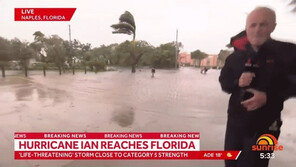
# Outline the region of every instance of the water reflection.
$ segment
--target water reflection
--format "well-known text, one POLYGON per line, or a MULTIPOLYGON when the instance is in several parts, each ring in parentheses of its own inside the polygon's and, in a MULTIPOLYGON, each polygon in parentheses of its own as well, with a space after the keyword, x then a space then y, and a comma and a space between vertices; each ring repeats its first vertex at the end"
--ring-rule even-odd
POLYGON ((133 107, 124 107, 119 110, 113 112, 113 115, 111 120, 116 123, 120 126, 122 127, 126 127, 133 124, 134 120, 134 117, 135 113, 133 107))
POLYGON ((61 90, 52 88, 46 88, 39 84, 35 83, 36 84, 30 83, 23 86, 18 86, 14 87, 15 89, 15 100, 18 101, 34 101, 37 103, 40 101, 48 100, 52 100, 54 104, 55 103, 59 103, 66 99, 68 94, 65 90, 61 90))

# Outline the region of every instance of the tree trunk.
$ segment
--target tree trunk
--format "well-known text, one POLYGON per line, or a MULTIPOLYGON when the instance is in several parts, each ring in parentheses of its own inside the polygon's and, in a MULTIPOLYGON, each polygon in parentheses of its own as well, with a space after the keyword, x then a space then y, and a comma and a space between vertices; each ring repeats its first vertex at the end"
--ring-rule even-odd
POLYGON ((24 67, 25 71, 25 77, 28 77, 28 71, 27 66, 24 67))
POLYGON ((58 69, 59 67, 59 75, 61 75, 62 71, 61 72, 61 67, 59 65, 58 69))
POLYGON ((46 70, 44 65, 43 67, 43 72, 44 78, 46 75, 46 70))
POLYGON ((136 71, 136 67, 135 69, 136 62, 135 47, 135 35, 134 35, 132 43, 132 49, 130 53, 131 57, 131 59, 132 71, 130 72, 135 73, 136 71))
POLYGON ((75 67, 73 65, 72 68, 73 75, 75 75, 75 67))
POLYGON ((87 69, 85 65, 85 75, 87 73, 87 69))
POLYGON ((2 77, 5 78, 5 67, 3 66, 1 67, 2 73, 2 77))
POLYGON ((132 64, 132 73, 135 73, 136 71, 135 64, 132 64))

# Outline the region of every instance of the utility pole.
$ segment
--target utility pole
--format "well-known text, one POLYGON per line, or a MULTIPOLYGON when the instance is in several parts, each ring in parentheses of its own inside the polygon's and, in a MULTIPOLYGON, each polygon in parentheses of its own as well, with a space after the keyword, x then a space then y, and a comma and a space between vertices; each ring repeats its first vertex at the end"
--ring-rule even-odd
POLYGON ((71 46, 71 26, 69 24, 69 40, 71 46))
POLYGON ((73 58, 72 55, 73 57, 72 52, 72 48, 71 33, 71 27, 69 24, 69 36, 70 48, 70 52, 71 64, 73 76, 75 74, 75 70, 73 58))
POLYGON ((177 69, 179 65, 178 64, 178 59, 179 55, 178 57, 179 50, 178 37, 178 28, 176 31, 176 44, 175 49, 176 47, 175 56, 176 59, 175 64, 175 68, 177 69))

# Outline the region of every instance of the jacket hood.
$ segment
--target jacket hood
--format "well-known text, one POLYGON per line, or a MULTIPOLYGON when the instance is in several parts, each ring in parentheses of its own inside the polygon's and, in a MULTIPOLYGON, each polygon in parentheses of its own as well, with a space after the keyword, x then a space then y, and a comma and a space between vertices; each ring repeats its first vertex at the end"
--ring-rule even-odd
POLYGON ((243 31, 238 34, 232 37, 230 41, 230 46, 234 47, 235 50, 245 50, 243 51, 247 50, 247 46, 249 43, 249 42, 247 38, 246 31, 243 31))

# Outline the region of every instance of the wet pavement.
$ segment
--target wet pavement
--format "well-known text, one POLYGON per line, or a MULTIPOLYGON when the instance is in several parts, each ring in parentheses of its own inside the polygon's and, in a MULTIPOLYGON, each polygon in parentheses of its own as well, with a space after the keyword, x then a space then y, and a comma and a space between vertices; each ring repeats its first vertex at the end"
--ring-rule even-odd
MULTIPOLYGON (((222 150, 226 123, 226 112, 229 95, 222 92, 218 82, 219 70, 209 70, 207 75, 201 75, 199 69, 187 67, 179 70, 156 70, 155 78, 151 77, 150 69, 142 69, 135 74, 131 74, 129 68, 116 71, 85 74, 79 71, 74 75, 67 73, 59 77, 58 72, 47 72, 47 76, 43 78, 42 71, 30 72, 28 79, 18 72, 7 72, 7 78, 0 78, 0 153, 0 167, 17 166, 61 166, 65 167, 76 166, 161 166, 223 166, 223 161, 201 161, 155 160, 151 161, 135 160, 112 161, 108 160, 95 160, 89 161, 85 160, 75 161, 68 160, 58 161, 26 161, 13 159, 13 132, 20 132, 139 132, 201 132, 201 150, 222 150)), ((294 167, 296 151, 296 127, 294 121, 296 117, 296 99, 291 99, 285 103, 283 114, 283 124, 279 143, 284 146, 284 150, 276 153, 276 158, 271 161, 270 166, 275 167, 279 166, 294 167)))

